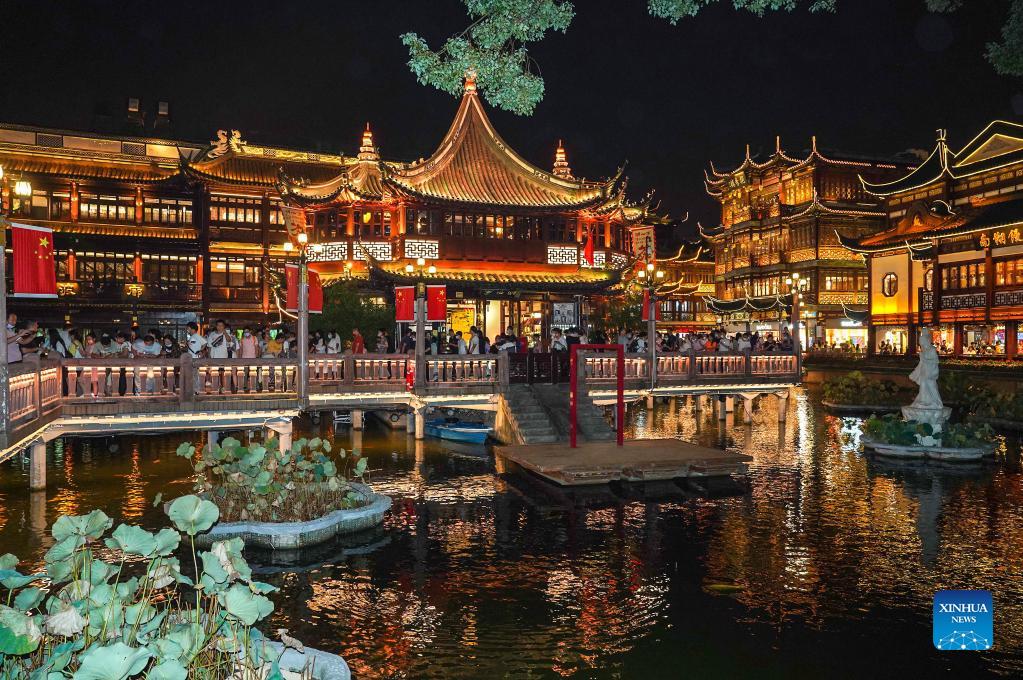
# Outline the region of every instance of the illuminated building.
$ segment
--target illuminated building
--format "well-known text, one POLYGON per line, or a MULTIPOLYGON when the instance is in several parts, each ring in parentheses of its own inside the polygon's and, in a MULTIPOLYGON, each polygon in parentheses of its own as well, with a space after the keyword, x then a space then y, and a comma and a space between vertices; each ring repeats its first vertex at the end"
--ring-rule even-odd
MULTIPOLYGON (((653 247, 653 226, 644 227, 650 199, 635 205, 624 198, 627 182, 620 170, 604 181, 588 181, 574 177, 563 145, 558 144, 551 171, 534 167, 511 150, 491 126, 470 78, 450 130, 430 158, 409 164, 381 159, 368 125, 356 157, 248 143, 238 130, 220 130, 212 143, 196 143, 153 137, 108 135, 0 124, 3 212, 14 220, 54 227, 59 299, 15 302, 13 310, 50 326, 70 317, 80 327, 125 327, 134 318, 145 327, 161 325, 180 332, 188 321, 223 317, 239 323, 278 319, 275 286, 286 256, 282 244, 301 229, 309 232, 313 264, 323 280, 354 279, 363 292, 389 295, 393 285, 408 281, 404 265, 422 259, 437 268, 429 283, 448 284, 449 326, 483 325, 491 338, 506 329, 546 335, 552 325, 581 325, 588 297, 616 285, 637 248, 653 247), (592 265, 586 255, 592 239, 592 265)), ((128 117, 140 115, 137 100, 130 100, 128 117)))
POLYGON ((653 227, 644 225, 650 201, 636 206, 625 201, 625 180, 620 171, 607 180, 593 182, 574 177, 560 142, 551 172, 535 167, 515 153, 493 128, 477 95, 473 76, 466 78, 462 100, 449 129, 430 157, 406 164, 383 161, 368 125, 357 158, 346 161, 330 178, 315 180, 289 174, 278 184, 289 222, 296 229, 309 229, 320 249, 312 258, 321 274, 327 278, 345 271, 368 280, 371 287, 381 290, 416 283, 421 275, 428 283, 447 284, 451 327, 465 331, 471 323, 480 326, 490 338, 509 329, 547 337, 550 326, 568 327, 582 324, 583 300, 616 285, 634 253, 653 247, 653 227), (407 265, 421 259, 434 269, 408 275, 407 265), (587 257, 587 243, 592 240, 592 264, 587 257))
POLYGON ((659 315, 657 321, 658 328, 684 332, 708 330, 715 326, 717 317, 707 306, 705 298, 715 294, 714 256, 710 246, 703 242, 684 243, 673 256, 657 259, 656 268, 665 272, 664 283, 658 292, 659 315))
POLYGON ((881 184, 863 176, 863 189, 883 202, 886 228, 878 234, 858 236, 842 231, 842 244, 866 257, 869 273, 870 313, 873 351, 892 345, 897 352, 915 352, 917 328, 924 323, 932 328, 940 350, 949 354, 988 354, 1012 358, 1018 354, 1020 324, 1023 310, 1023 125, 995 120, 955 153, 949 147, 945 131, 939 129, 933 151, 918 168, 891 182, 881 184))
POLYGON ((821 153, 814 137, 809 152, 800 159, 787 154, 776 139, 775 149, 762 163, 753 159, 748 145, 742 163, 732 171, 718 172, 712 164, 705 178, 707 192, 721 204, 721 224, 700 230, 714 248, 717 295, 708 301, 732 330, 745 330, 748 324, 760 331, 778 331, 785 304, 780 298, 788 293, 784 280, 797 272, 808 287, 804 290, 803 315, 806 325, 802 341, 804 347, 848 340, 861 345, 866 343, 867 330, 846 315, 847 306, 867 306, 867 275, 862 259, 840 244, 835 230, 851 236, 868 236, 884 226, 884 216, 877 199, 862 188, 858 175, 873 181, 887 181, 904 173, 909 166, 900 159, 874 159, 839 153, 821 153))

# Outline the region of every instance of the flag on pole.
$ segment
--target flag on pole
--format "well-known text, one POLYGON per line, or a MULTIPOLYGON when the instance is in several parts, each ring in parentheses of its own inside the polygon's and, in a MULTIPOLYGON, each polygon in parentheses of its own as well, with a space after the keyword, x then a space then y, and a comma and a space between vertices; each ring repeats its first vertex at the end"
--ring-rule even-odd
POLYGON ((395 287, 395 320, 398 322, 410 322, 414 321, 414 314, 415 298, 414 287, 410 286, 395 287))
POLYGON ((594 255, 594 245, 592 227, 587 227, 587 237, 584 248, 583 257, 585 262, 591 267, 593 267, 595 262, 594 255))
MULTIPOLYGON (((649 312, 650 304, 649 291, 645 289, 643 293, 642 314, 642 321, 649 321, 649 312)), ((662 320, 662 312, 658 304, 655 314, 656 316, 656 320, 662 320)))
POLYGON ((447 308, 446 285, 429 285, 427 288, 427 315, 426 320, 430 322, 446 322, 447 318, 447 308))
POLYGON ((54 252, 53 230, 46 227, 16 223, 11 223, 14 278, 13 297, 30 298, 57 298, 54 252))
MULTIPOLYGON (((294 264, 287 264, 285 268, 287 291, 286 311, 295 313, 299 311, 298 289, 299 285, 299 266, 294 264)), ((318 273, 310 269, 308 273, 308 309, 310 313, 323 313, 323 292, 318 273)))

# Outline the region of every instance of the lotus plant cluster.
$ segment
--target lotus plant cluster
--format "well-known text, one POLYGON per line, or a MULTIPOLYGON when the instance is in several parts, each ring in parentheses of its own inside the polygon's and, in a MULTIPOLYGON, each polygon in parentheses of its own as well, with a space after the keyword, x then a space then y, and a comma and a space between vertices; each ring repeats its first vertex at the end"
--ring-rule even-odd
POLYGON ((236 439, 227 437, 220 444, 204 449, 200 454, 191 443, 182 443, 176 454, 190 460, 196 474, 195 493, 217 504, 224 522, 247 521, 276 522, 305 521, 322 517, 336 510, 357 507, 365 502, 364 495, 349 483, 350 478, 362 479, 368 461, 357 452, 350 454, 340 448, 333 459, 329 441, 318 438, 296 440, 290 449, 282 451, 276 438, 263 444, 251 443, 246 446, 236 439))
POLYGON ((9 554, 0 556, 0 581, 7 597, 0 607, 0 678, 35 680, 75 679, 118 680, 142 675, 152 680, 183 680, 187 678, 260 677, 280 679, 279 654, 254 626, 275 608, 268 596, 276 588, 252 579, 252 572, 242 556, 243 540, 233 539, 214 543, 209 551, 195 552, 194 535, 208 530, 219 518, 218 506, 193 494, 170 501, 165 509, 174 527, 151 533, 138 526, 122 524, 108 534, 114 522, 98 509, 84 516, 63 516, 52 525, 54 544, 45 555, 45 572, 24 574, 18 570, 19 559, 9 554), (176 554, 180 551, 185 557, 184 569, 176 554))
POLYGON ((872 416, 864 422, 863 431, 870 439, 880 443, 903 446, 939 446, 947 448, 974 448, 991 446, 997 442, 997 437, 989 425, 969 423, 946 423, 940 433, 935 433, 930 424, 904 420, 893 414, 888 414, 883 416, 872 416))

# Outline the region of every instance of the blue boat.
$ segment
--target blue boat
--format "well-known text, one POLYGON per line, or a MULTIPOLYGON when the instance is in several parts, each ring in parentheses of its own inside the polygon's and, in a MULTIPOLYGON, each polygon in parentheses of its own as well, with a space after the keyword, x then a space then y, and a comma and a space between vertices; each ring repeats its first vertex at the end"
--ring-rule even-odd
POLYGON ((485 442, 492 428, 483 424, 457 420, 441 418, 427 421, 425 425, 425 435, 455 441, 481 444, 485 442))

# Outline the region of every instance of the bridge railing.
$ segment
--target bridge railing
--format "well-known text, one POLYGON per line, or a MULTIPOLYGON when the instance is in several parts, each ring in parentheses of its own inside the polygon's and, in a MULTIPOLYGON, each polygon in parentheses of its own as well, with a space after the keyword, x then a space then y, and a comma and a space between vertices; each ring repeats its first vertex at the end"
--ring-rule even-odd
MULTIPOLYGON (((656 355, 657 371, 657 384, 662 385, 708 382, 755 377, 759 379, 791 379, 796 376, 798 364, 794 353, 710 352, 677 353, 660 353, 656 355)), ((610 383, 617 379, 617 361, 613 356, 586 351, 583 366, 585 381, 593 383, 610 383)), ((626 354, 624 366, 626 380, 650 380, 649 368, 650 358, 648 354, 626 354)))
POLYGON ((58 363, 49 361, 40 361, 33 358, 9 366, 9 429, 13 431, 24 425, 40 419, 58 409, 61 403, 60 382, 60 367, 58 363))
POLYGON ((497 354, 482 354, 480 355, 432 355, 426 357, 426 383, 428 387, 445 387, 452 388, 466 386, 507 384, 507 355, 497 354))

